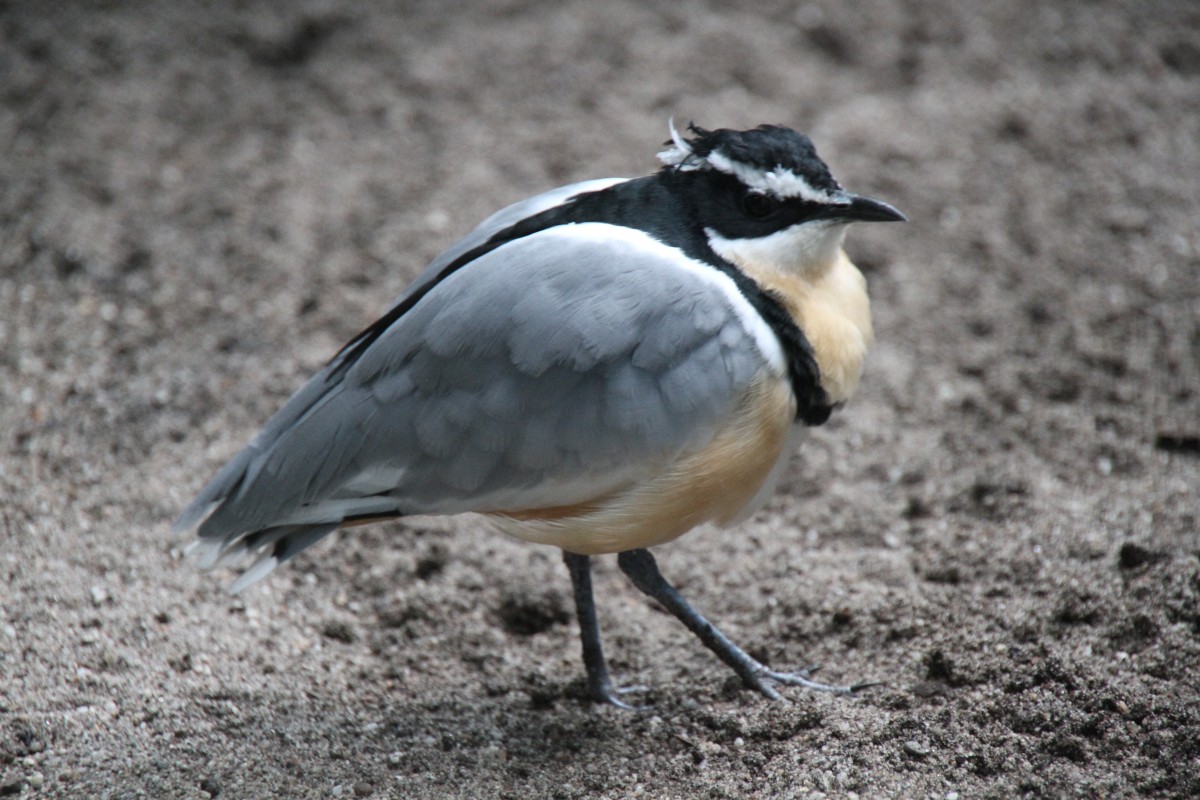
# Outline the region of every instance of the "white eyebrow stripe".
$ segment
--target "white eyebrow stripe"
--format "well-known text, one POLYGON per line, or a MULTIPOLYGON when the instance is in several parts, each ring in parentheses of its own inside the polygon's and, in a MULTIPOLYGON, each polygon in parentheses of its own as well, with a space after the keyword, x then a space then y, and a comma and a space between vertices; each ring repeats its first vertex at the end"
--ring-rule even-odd
POLYGON ((847 205, 851 202, 849 198, 813 187, 802 175, 798 175, 789 169, 779 168, 765 172, 729 158, 719 151, 713 151, 705 158, 714 169, 733 176, 749 188, 782 198, 798 197, 802 200, 829 205, 847 205))

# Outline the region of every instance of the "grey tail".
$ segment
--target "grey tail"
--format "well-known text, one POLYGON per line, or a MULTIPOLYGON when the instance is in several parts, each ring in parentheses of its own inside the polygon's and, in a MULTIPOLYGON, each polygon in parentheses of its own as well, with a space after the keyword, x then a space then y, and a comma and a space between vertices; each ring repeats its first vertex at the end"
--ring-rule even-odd
POLYGON ((223 538, 200 537, 188 548, 187 554, 197 554, 200 568, 210 569, 238 562, 250 556, 257 556, 253 564, 240 575, 227 589, 232 594, 236 594, 266 576, 277 566, 285 562, 338 528, 341 522, 287 525, 266 528, 244 535, 231 542, 223 538))

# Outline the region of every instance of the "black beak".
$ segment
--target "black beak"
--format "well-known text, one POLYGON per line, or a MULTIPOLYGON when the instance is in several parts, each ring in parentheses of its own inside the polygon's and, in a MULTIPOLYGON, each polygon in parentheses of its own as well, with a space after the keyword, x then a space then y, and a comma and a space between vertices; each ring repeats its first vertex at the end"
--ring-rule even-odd
POLYGON ((844 198, 850 200, 848 204, 830 205, 825 215, 829 218, 860 222, 884 222, 907 221, 907 217, 894 207, 887 203, 882 201, 845 192, 844 198))

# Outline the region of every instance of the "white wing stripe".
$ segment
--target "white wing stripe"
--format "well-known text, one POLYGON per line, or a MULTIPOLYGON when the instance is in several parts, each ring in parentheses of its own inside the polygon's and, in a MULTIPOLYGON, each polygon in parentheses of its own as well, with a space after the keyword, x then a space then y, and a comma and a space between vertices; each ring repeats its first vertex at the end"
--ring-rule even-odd
POLYGON ((745 330, 752 338, 760 354, 777 374, 782 375, 786 369, 786 361, 782 346, 771 327, 754 308, 729 276, 715 268, 689 258, 682 250, 665 244, 640 230, 599 222, 587 222, 563 225, 534 234, 530 237, 560 237, 575 242, 602 246, 617 242, 622 242, 639 249, 646 254, 696 276, 720 290, 745 330))

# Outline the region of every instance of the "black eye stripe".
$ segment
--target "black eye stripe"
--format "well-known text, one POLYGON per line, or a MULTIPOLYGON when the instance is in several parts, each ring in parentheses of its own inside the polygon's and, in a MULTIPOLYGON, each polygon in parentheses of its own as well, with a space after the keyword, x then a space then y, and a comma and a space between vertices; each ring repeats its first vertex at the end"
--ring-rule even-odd
POLYGON ((759 218, 765 217, 778 210, 781 204, 776 197, 753 191, 745 194, 742 199, 742 208, 749 216, 759 218))

